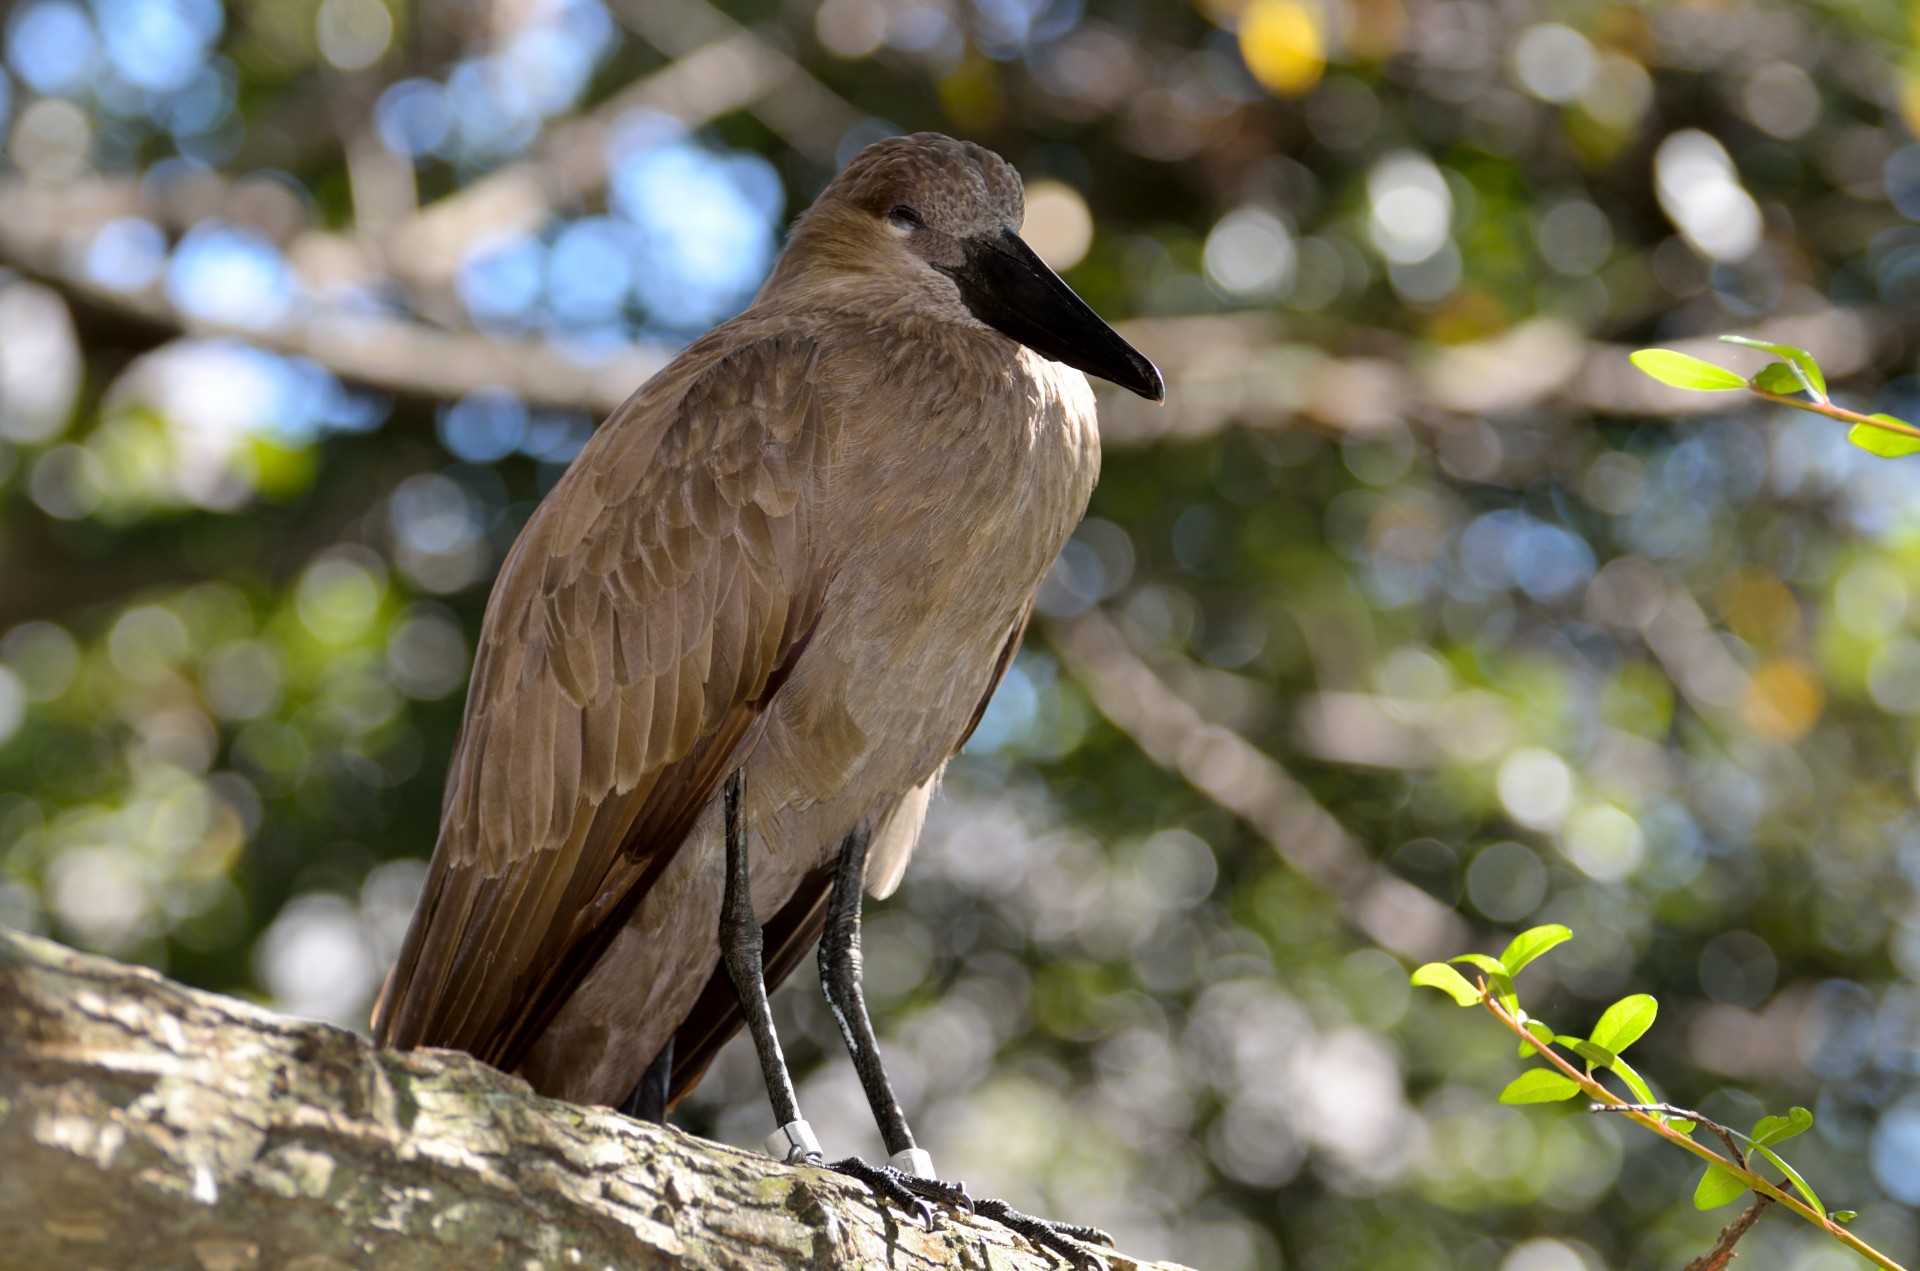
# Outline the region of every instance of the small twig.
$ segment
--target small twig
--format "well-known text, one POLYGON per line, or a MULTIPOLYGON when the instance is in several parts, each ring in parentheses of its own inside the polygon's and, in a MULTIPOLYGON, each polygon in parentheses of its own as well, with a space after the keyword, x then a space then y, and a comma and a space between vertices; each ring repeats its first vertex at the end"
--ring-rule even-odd
POLYGON ((1642 1104, 1591 1103, 1588 1110, 1595 1113, 1633 1111, 1662 1114, 1693 1122, 1714 1132, 1723 1142, 1734 1159, 1743 1169, 1748 1168, 1746 1157, 1729 1128, 1694 1110, 1663 1103, 1642 1104))
POLYGON ((1629 1105, 1591 1077, 1582 1073, 1551 1047, 1528 1031, 1524 1025, 1504 1008, 1482 981, 1482 1005, 1551 1065, 1573 1081, 1593 1099, 1616 1108, 1628 1118, 1708 1163, 1732 1173, 1758 1194, 1768 1196, 1885 1271, 1904 1271, 1900 1264, 1795 1196, 1748 1168, 1739 1165, 1686 1135, 1680 1133, 1654 1115, 1629 1105))
POLYGON ((1872 416, 1835 405, 1829 401, 1806 401, 1790 395, 1776 393, 1749 386, 1749 392, 1762 399, 1846 422, 1920 439, 1920 429, 1897 421, 1872 416))
POLYGON ((1752 1201, 1735 1220, 1722 1229, 1714 1245, 1705 1253, 1686 1264, 1682 1271, 1722 1271, 1735 1255, 1734 1247, 1741 1237, 1754 1225, 1773 1202, 1772 1197, 1756 1192, 1752 1201))
MULTIPOLYGON (((1734 1246, 1774 1202, 1772 1197, 1755 1191, 1752 1200, 1735 1220, 1722 1229, 1715 1243, 1707 1252, 1689 1262, 1682 1271, 1723 1271, 1734 1255, 1734 1246)), ((1646 1104, 1613 1104, 1596 1102, 1589 1105, 1589 1111, 1595 1113, 1634 1111, 1658 1114, 1689 1121, 1716 1134, 1743 1169, 1749 1168, 1746 1157, 1730 1128, 1694 1110, 1663 1102, 1646 1104)))

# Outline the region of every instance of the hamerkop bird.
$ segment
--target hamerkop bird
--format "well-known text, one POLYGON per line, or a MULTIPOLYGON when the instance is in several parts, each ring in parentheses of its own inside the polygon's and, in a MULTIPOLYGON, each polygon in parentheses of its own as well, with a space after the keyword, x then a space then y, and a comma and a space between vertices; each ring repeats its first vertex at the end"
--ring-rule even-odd
POLYGON ((785 1159, 819 1159, 784 1066, 765 996, 818 940, 826 985, 894 1166, 834 1165, 929 1215, 910 1191, 942 1196, 889 1088, 858 988, 860 886, 882 897, 898 884, 943 767, 971 733, 1021 641, 1037 585, 1083 513, 1098 471, 1095 405, 1083 371, 1158 400, 1160 375, 1021 241, 1023 186, 1011 165, 979 146, 924 132, 866 147, 800 218, 771 277, 749 310, 696 341, 611 415, 534 513, 506 558, 486 612, 436 845, 422 896, 374 1022, 382 1044, 457 1048, 525 1077, 542 1094, 659 1117, 690 1089, 742 1021, 752 1031, 779 1126, 768 1146, 785 1159), (748 879, 768 924, 754 921, 748 879))

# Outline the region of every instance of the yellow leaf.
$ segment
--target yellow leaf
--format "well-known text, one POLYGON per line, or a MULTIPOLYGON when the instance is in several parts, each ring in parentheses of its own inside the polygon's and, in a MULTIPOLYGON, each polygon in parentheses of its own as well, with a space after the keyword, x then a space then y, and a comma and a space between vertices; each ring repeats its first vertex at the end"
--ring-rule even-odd
POLYGON ((1325 42, 1319 15, 1299 0, 1250 0, 1240 14, 1239 40, 1243 56, 1251 73, 1268 90, 1280 96, 1299 96, 1309 91, 1320 79, 1325 67, 1325 42))

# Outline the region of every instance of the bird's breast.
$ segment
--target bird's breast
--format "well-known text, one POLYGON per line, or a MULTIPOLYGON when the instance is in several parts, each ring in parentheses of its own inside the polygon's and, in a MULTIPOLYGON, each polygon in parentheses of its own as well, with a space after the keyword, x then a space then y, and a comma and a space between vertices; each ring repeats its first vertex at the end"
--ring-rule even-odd
POLYGON ((1042 578, 1084 512, 1099 468, 1093 401, 1083 375, 1017 348, 961 377, 946 366, 934 386, 914 381, 912 360, 848 400, 835 461, 829 530, 837 568, 818 630, 781 695, 761 750, 762 783, 791 818, 819 804, 825 821, 802 838, 879 813, 938 770, 957 745, 996 677, 998 662, 1042 578))

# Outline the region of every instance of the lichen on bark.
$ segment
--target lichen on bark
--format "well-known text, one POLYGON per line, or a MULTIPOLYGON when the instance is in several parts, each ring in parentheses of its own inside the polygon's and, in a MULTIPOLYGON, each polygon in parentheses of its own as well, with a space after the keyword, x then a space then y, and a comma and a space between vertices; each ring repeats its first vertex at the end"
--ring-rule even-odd
MULTIPOLYGON (((538 1097, 523 1083, 453 1051, 385 1052, 351 1031, 285 1017, 35 938, 0 930, 0 1267, 12 1271, 507 1271, 649 1271, 653 1268, 970 1268, 1031 1271, 1060 1265, 994 1223, 949 1213, 929 1232, 909 1215, 883 1207, 859 1184, 822 1170, 796 1167, 615 1114, 538 1097)), ((1114 1271, 1155 1267, 1116 1254, 1107 1259, 1114 1271)))

